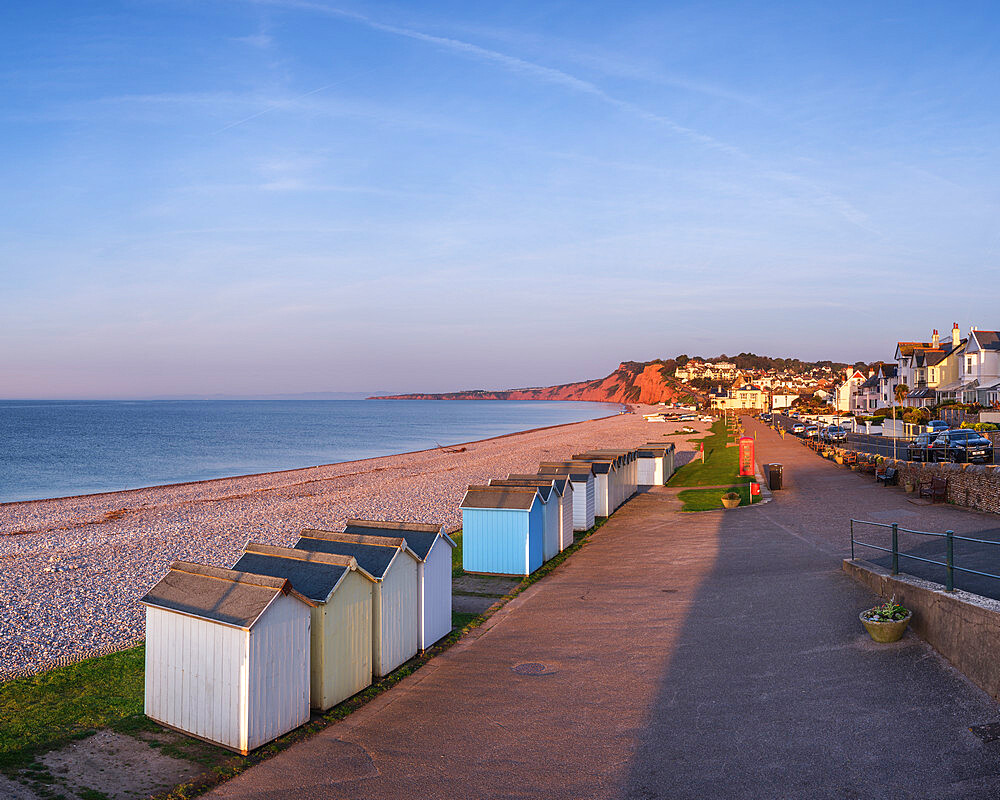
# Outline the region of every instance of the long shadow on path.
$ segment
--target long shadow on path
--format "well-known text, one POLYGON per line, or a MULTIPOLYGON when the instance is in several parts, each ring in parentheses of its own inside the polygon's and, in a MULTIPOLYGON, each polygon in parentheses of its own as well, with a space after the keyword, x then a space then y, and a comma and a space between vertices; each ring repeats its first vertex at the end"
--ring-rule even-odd
POLYGON ((772 504, 728 513, 712 512, 722 516, 715 567, 701 584, 660 685, 648 726, 641 731, 625 794, 635 798, 994 798, 1000 791, 1000 742, 986 744, 975 737, 967 727, 1000 720, 997 705, 911 633, 898 644, 877 646, 866 637, 856 613, 871 604, 871 595, 841 572, 829 552, 782 530, 768 519, 780 518, 780 509, 772 504))

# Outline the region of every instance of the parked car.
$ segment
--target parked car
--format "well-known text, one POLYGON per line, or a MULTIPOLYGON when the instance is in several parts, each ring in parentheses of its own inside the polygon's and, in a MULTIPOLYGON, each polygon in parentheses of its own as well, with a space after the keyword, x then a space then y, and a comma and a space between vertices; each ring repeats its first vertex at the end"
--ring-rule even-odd
POLYGON ((935 437, 929 451, 932 461, 971 462, 974 461, 993 462, 993 447, 991 441, 974 430, 961 429, 944 431, 935 437))
POLYGON ((907 444, 906 451, 906 460, 911 461, 915 461, 926 462, 931 460, 931 446, 938 433, 920 433, 914 440, 907 444))
POLYGON ((803 434, 805 438, 818 438, 818 427, 815 425, 809 425, 805 427, 803 434))
POLYGON ((805 428, 805 424, 797 422, 792 425, 790 430, 792 434, 800 436, 804 434, 805 428))
POLYGON ((947 423, 942 420, 930 420, 927 424, 928 432, 936 435, 949 429, 950 427, 947 423))
POLYGON ((843 426, 832 425, 825 428, 821 434, 821 440, 829 442, 845 442, 847 439, 847 431, 843 426))

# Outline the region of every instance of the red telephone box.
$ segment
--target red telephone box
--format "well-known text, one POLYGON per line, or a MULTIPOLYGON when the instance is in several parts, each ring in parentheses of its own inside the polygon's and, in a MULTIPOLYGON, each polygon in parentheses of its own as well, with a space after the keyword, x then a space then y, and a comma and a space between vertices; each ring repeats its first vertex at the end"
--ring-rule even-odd
POLYGON ((751 437, 741 437, 739 441, 739 476, 755 476, 755 471, 754 449, 755 440, 751 437))

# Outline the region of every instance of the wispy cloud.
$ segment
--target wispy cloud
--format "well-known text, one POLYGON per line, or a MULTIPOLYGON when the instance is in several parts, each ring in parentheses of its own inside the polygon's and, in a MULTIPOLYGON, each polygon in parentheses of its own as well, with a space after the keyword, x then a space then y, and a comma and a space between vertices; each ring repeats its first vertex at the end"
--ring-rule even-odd
POLYGON ((744 153, 738 148, 692 128, 680 124, 667 116, 653 112, 631 102, 614 96, 593 83, 556 68, 550 67, 458 39, 430 34, 412 28, 381 22, 359 13, 304 0, 252 0, 257 4, 313 12, 353 21, 371 29, 425 43, 454 52, 479 61, 495 64, 511 72, 592 97, 606 104, 667 129, 700 145, 745 158, 744 153))

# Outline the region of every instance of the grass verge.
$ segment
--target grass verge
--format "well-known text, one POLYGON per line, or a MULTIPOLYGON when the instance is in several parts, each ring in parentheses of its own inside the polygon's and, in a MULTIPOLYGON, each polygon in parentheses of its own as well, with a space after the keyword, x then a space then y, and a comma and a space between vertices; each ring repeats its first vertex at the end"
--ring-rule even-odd
POLYGON ((710 427, 711 434, 703 439, 705 450, 705 458, 704 463, 698 458, 679 468, 666 484, 671 487, 730 485, 748 483, 752 478, 739 476, 738 447, 726 447, 729 440, 725 424, 722 420, 718 420, 710 427))
POLYGON ((740 506, 750 505, 751 501, 755 503, 760 502, 760 497, 751 497, 749 483, 740 485, 734 485, 728 488, 696 489, 690 489, 679 492, 677 497, 683 503, 682 512, 696 512, 721 509, 723 505, 721 501, 722 495, 729 491, 737 492, 741 497, 740 506))
POLYGON ((98 729, 112 725, 142 712, 144 681, 144 645, 131 649, 91 659, 26 678, 16 679, 0 685, 0 770, 7 772, 29 765, 37 754, 55 749, 72 740, 90 735, 98 729))

